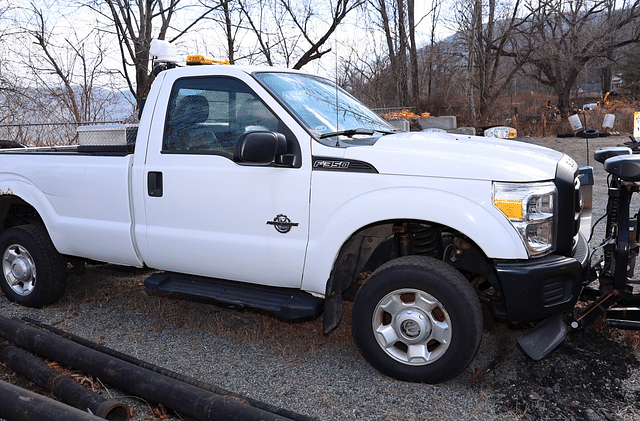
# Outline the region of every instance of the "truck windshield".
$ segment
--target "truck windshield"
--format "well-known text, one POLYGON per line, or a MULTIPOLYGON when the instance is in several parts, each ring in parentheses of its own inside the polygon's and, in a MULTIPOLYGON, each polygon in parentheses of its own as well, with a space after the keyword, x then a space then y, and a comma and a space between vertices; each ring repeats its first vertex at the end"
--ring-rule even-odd
POLYGON ((397 131, 379 116, 352 96, 328 80, 315 76, 304 74, 279 72, 269 73, 255 73, 256 78, 266 86, 311 132, 318 139, 353 137, 355 136, 378 137, 383 134, 397 131))

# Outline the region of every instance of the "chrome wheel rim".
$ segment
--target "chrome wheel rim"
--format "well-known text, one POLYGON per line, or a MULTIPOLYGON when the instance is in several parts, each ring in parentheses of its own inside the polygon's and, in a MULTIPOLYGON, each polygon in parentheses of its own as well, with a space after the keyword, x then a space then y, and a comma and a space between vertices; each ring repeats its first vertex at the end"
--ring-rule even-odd
POLYGON ((372 325, 376 341, 383 351, 398 362, 409 365, 418 366, 430 364, 442 357, 450 346, 452 333, 450 316, 442 304, 435 297, 421 290, 408 288, 394 291, 388 294, 379 301, 373 312, 372 325))
POLYGON ((13 244, 6 248, 3 257, 2 266, 5 280, 13 292, 21 296, 29 295, 35 287, 36 281, 36 268, 34 260, 26 248, 18 244, 13 244))

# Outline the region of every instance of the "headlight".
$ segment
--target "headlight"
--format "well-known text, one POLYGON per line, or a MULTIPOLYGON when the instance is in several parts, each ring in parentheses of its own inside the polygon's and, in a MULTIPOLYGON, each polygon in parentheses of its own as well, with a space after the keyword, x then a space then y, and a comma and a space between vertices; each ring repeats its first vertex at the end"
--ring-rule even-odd
POLYGON ((494 127, 484 130, 484 137, 493 137, 507 139, 515 139, 517 136, 517 130, 514 128, 503 126, 497 126, 499 127, 494 127))
POLYGON ((534 183, 508 183, 494 182, 493 187, 493 204, 505 215, 520 234, 530 256, 539 256, 553 251, 555 244, 554 234, 555 230, 555 207, 557 191, 555 186, 552 182, 534 183))

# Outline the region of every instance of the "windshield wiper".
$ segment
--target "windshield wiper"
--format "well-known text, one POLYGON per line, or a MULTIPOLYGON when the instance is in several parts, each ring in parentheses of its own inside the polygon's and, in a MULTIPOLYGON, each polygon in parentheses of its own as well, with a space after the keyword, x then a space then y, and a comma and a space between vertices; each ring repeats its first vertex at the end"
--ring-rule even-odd
POLYGON ((356 129, 350 129, 333 132, 321 134, 319 139, 324 139, 329 137, 340 136, 346 136, 350 138, 356 135, 372 135, 376 132, 386 134, 390 134, 395 133, 394 131, 378 130, 370 129, 358 128, 356 129))

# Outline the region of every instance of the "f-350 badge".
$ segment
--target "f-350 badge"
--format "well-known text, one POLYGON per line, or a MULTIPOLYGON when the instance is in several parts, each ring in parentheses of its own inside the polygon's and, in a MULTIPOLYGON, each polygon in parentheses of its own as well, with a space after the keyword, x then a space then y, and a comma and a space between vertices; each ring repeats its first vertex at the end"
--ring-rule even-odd
POLYGON ((279 233, 288 233, 291 229, 291 227, 297 226, 300 224, 292 221, 285 215, 279 214, 271 221, 267 221, 267 225, 273 225, 279 233))

